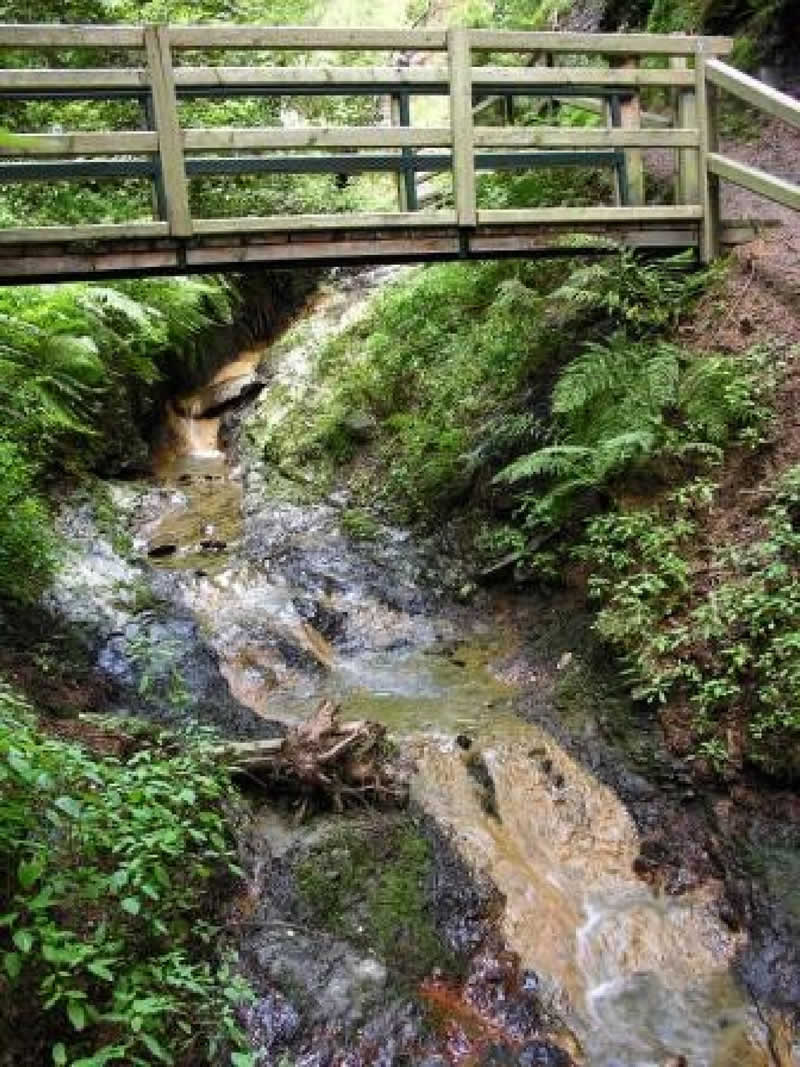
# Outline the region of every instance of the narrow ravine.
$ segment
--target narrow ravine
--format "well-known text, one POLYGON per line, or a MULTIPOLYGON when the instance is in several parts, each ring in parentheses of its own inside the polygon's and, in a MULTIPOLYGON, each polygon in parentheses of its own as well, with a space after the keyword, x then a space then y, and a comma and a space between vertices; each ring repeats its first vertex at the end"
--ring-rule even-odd
POLYGON ((632 873, 639 842, 631 817, 613 793, 581 769, 547 734, 515 717, 511 706, 520 687, 537 684, 524 663, 524 604, 496 597, 477 613, 451 606, 429 583, 440 561, 398 529, 382 528, 374 541, 355 543, 339 527, 339 498, 313 504, 299 502, 286 484, 277 482, 247 443, 247 419, 279 419, 294 390, 306 388, 318 343, 361 313, 367 301, 392 272, 377 271, 321 293, 291 336, 270 351, 247 353, 228 364, 202 393, 171 406, 169 446, 156 468, 159 486, 178 494, 138 529, 141 542, 187 609, 198 619, 236 698, 264 717, 291 723, 306 714, 311 700, 330 695, 342 704, 344 715, 384 721, 414 752, 420 769, 413 786, 417 803, 451 833, 460 853, 494 882, 505 898, 503 930, 509 944, 546 983, 554 1002, 579 1036, 588 1063, 608 1066, 677 1063, 682 1054, 692 1066, 768 1063, 755 1012, 733 978, 728 966, 740 943, 715 917, 713 885, 675 897, 657 894, 632 873), (270 381, 245 418, 235 456, 227 458, 220 444, 220 414, 200 415, 211 394, 258 380, 270 381), (486 781, 470 772, 480 765, 486 781))

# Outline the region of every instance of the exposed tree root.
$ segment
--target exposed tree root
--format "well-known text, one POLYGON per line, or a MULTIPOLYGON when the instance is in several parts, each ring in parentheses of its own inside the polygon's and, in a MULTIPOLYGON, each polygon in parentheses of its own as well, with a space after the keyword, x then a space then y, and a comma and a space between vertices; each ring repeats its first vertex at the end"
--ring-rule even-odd
POLYGON ((386 729, 382 725, 364 720, 339 722, 337 705, 326 700, 307 721, 294 728, 284 738, 222 745, 216 750, 235 775, 256 783, 270 792, 287 794, 296 798, 298 819, 321 807, 333 807, 337 812, 356 805, 375 805, 381 807, 404 806, 408 798, 408 771, 392 753, 386 740, 386 729))

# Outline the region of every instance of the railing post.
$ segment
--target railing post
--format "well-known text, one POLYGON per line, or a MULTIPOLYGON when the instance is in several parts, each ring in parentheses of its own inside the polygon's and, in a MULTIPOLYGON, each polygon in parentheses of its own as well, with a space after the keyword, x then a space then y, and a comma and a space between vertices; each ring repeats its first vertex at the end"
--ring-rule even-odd
POLYGON ((474 147, 474 132, 472 110, 471 50, 468 30, 462 27, 451 27, 447 34, 450 83, 450 107, 454 198, 458 225, 464 227, 475 227, 477 220, 474 147))
MULTIPOLYGON (((692 149, 675 149, 676 163, 676 204, 697 204, 700 200, 700 188, 697 150, 692 149)), ((698 129, 697 101, 695 90, 676 89, 673 108, 674 126, 684 129, 698 129)), ((688 66, 687 57, 672 57, 669 62, 672 69, 686 70, 688 66)))
POLYGON ((700 258, 703 263, 709 263, 719 255, 720 215, 719 178, 711 172, 708 163, 708 155, 718 149, 717 98, 717 89, 708 79, 706 73, 706 57, 703 51, 703 40, 699 39, 695 61, 697 110, 699 122, 700 145, 698 155, 700 198, 703 214, 700 230, 700 258))
POLYGON ((150 82, 154 120, 159 139, 159 165, 168 222, 171 236, 182 237, 192 236, 192 228, 181 130, 179 122, 169 39, 169 29, 165 26, 146 26, 145 31, 145 46, 150 82))

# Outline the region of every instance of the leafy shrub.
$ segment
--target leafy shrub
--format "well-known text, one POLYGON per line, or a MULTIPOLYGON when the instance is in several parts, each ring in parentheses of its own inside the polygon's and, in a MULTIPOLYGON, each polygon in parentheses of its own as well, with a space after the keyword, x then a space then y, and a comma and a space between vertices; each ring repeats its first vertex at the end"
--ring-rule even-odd
POLYGON ((33 601, 48 583, 55 560, 55 543, 50 527, 48 509, 36 490, 33 467, 24 461, 17 447, 0 439, 0 596, 20 601, 33 601))
POLYGON ((234 1010, 247 991, 226 962, 212 963, 220 933, 210 922, 220 878, 236 868, 222 807, 232 799, 225 773, 215 768, 199 739, 181 752, 151 744, 127 758, 97 757, 80 747, 39 732, 28 708, 4 685, 0 689, 0 847, 2 908, 0 950, 6 987, 0 1019, 6 1049, 20 1040, 29 1054, 33 1042, 37 1062, 97 1067, 106 1063, 222 1063, 225 1050, 239 1050, 237 1063, 249 1062, 234 1010))
POLYGON ((744 755, 771 772, 794 779, 800 771, 800 467, 791 468, 774 487, 763 514, 764 534, 741 546, 712 545, 702 572, 717 576, 713 582, 698 584, 693 578, 693 554, 698 532, 697 513, 710 503, 713 493, 705 482, 672 493, 658 508, 603 516, 592 519, 576 555, 591 565, 590 593, 600 604, 595 627, 624 654, 631 683, 638 698, 661 701, 682 694, 695 711, 695 727, 704 752, 719 763, 721 753, 727 751, 722 723, 732 714, 743 716, 748 726, 744 755))

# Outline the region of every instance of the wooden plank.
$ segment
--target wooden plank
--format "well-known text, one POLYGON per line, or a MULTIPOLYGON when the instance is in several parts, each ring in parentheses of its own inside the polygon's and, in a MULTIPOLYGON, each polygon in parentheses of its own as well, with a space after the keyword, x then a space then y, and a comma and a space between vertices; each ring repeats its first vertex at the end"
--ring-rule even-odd
POLYGON ((376 261, 393 261, 431 256, 458 256, 460 249, 459 238, 455 237, 412 237, 394 240, 358 240, 352 241, 337 239, 329 243, 311 242, 298 242, 283 245, 273 244, 251 244, 231 247, 226 256, 223 249, 189 248, 185 256, 189 267, 202 266, 210 268, 224 263, 239 264, 259 262, 302 262, 355 260, 376 261))
POLYGON ((139 154, 150 153, 158 151, 158 137, 155 133, 140 131, 56 134, 15 134, 11 144, 0 145, 0 156, 10 157, 23 156, 65 156, 139 154))
POLYGON ((658 206, 605 207, 557 207, 551 208, 478 210, 478 225, 516 225, 547 224, 578 227, 583 224, 602 223, 677 223, 700 219, 702 215, 702 208, 698 205, 658 206))
POLYGON ((606 147, 613 148, 698 147, 700 134, 697 129, 674 129, 644 130, 637 128, 563 127, 530 126, 526 127, 475 127, 474 138, 476 147, 546 147, 589 148, 606 147))
POLYGON ((762 170, 725 157, 716 153, 710 152, 707 157, 708 166, 713 174, 780 204, 800 211, 800 185, 773 176, 762 170))
POLYGON ((261 217, 250 216, 233 218, 195 219, 195 233, 199 235, 226 233, 245 233, 316 230, 378 229, 384 227, 405 227, 420 228, 455 225, 457 220, 455 211, 444 210, 428 213, 414 212, 347 214, 314 214, 261 217))
POLYGON ((304 66, 291 67, 261 66, 251 67, 237 66, 231 67, 193 66, 179 67, 174 70, 176 87, 181 90, 216 87, 230 87, 273 86, 284 88, 301 85, 326 87, 332 91, 375 84, 428 88, 446 86, 449 80, 447 68, 443 66, 384 67, 340 66, 304 66))
POLYGON ((716 152, 718 147, 717 108, 717 88, 708 81, 706 74, 707 59, 704 54, 698 53, 695 60, 696 86, 696 100, 701 136, 698 157, 700 188, 700 197, 703 213, 703 223, 701 227, 700 256, 702 262, 709 263, 719 255, 719 235, 720 213, 719 179, 709 168, 709 155, 716 152))
MULTIPOLYGON (((469 237, 469 250, 476 254, 489 256, 493 253, 520 254, 548 250, 568 250, 573 254, 579 254, 582 249, 571 242, 566 245, 564 231, 553 233, 544 228, 539 234, 489 235, 480 234, 469 237)), ((625 245, 638 248, 680 248, 696 246, 698 242, 697 226, 686 228, 659 228, 646 230, 614 228, 608 232, 609 246, 625 245)), ((601 245, 594 244, 585 246, 584 251, 602 251, 601 245)))
POLYGON ((144 27, 139 25, 0 24, 0 47, 5 48, 119 48, 141 48, 144 43, 144 27))
POLYGON ((756 108, 788 123, 796 128, 800 128, 800 102, 788 95, 768 86, 764 83, 720 61, 711 58, 704 60, 707 79, 714 85, 731 93, 756 108))
POLYGON ((474 155, 475 145, 472 109, 471 58, 468 31, 463 27, 453 26, 448 31, 448 51, 450 78, 450 118, 452 130, 453 182, 454 199, 459 226, 474 226, 476 221, 476 188, 474 155))
POLYGON ((435 147, 450 146, 452 133, 449 128, 330 127, 278 128, 279 127, 190 129, 184 130, 184 148, 191 151, 204 150, 278 148, 282 149, 299 148, 435 147))
POLYGON ((169 235, 168 223, 164 222, 134 222, 114 224, 95 224, 64 226, 20 227, 0 229, 0 244, 52 243, 90 241, 114 239, 127 239, 166 237, 169 235))
POLYGON ((209 25, 173 26, 171 33, 172 46, 177 49, 206 49, 210 48, 263 49, 345 50, 418 51, 445 50, 446 36, 443 30, 333 28, 207 24, 209 25))
POLYGON ((618 88, 689 86, 693 84, 693 72, 667 69, 633 69, 578 66, 540 67, 487 67, 473 67, 473 85, 475 89, 490 92, 503 88, 518 87, 520 91, 551 88, 557 92, 559 86, 566 86, 618 88))
MULTIPOLYGON (((697 203, 700 198, 699 163, 697 150, 677 149, 675 155, 676 203, 697 203)), ((694 88, 690 90, 678 90, 675 95, 674 105, 675 126, 689 128, 698 128, 697 104, 694 88)), ((688 61, 686 57, 674 57, 669 61, 674 68, 688 69, 688 61)))
MULTIPOLYGON (((698 37, 676 34, 618 33, 520 32, 510 31, 474 30, 470 33, 471 48, 490 51, 539 52, 662 55, 692 55, 696 53, 698 37)), ((733 38, 708 36, 701 38, 706 53, 717 55, 729 55, 733 48, 733 38)))
POLYGON ((122 273, 155 272, 174 271, 181 268, 176 250, 155 251, 144 249, 133 252, 78 254, 70 252, 57 255, 10 257, 0 256, 0 277, 18 279, 33 282, 81 276, 88 279, 122 273))
POLYGON ((143 68, 119 69, 104 68, 92 69, 76 69, 20 68, 0 70, 0 92, 9 91, 86 90, 105 90, 146 88, 148 84, 147 73, 143 68))
POLYGON ((154 118, 159 140, 159 154, 167 217, 172 235, 182 237, 192 235, 192 223, 184 161, 181 130, 178 116, 168 28, 163 26, 145 28, 145 47, 150 78, 154 118))

